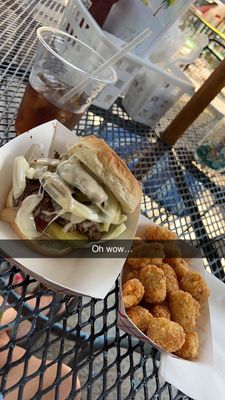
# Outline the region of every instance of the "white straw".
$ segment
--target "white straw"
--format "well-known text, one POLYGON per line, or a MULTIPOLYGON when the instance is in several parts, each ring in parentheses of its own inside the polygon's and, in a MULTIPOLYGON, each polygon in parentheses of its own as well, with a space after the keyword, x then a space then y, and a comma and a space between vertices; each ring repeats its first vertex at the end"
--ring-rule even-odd
MULTIPOLYGON (((135 47, 147 37, 151 32, 149 28, 147 28, 131 41, 123 47, 116 53, 103 64, 99 67, 96 70, 93 74, 94 77, 98 77, 98 75, 105 71, 105 70, 113 65, 117 62, 123 57, 131 50, 135 47)), ((86 77, 88 78, 83 79, 77 86, 73 88, 68 92, 60 99, 59 106, 62 105, 71 98, 78 93, 84 89, 84 88, 88 83, 90 79, 90 77, 86 77)))

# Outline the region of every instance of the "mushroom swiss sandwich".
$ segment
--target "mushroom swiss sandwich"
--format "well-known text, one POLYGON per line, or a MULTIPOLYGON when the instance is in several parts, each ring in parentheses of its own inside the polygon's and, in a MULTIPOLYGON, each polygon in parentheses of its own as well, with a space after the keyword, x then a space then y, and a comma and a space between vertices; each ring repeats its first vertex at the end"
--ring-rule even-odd
POLYGON ((42 253, 41 248, 37 248, 39 239, 44 240, 50 239, 67 241, 71 240, 92 241, 117 239, 126 228, 127 215, 133 212, 141 201, 141 187, 126 165, 113 150, 109 147, 105 141, 94 136, 87 136, 80 139, 63 154, 56 154, 55 158, 41 158, 41 149, 36 145, 35 151, 30 150, 28 155, 15 157, 13 168, 12 188, 9 192, 5 207, 0 213, 0 219, 11 224, 12 228, 21 238, 35 241, 35 250, 42 253))

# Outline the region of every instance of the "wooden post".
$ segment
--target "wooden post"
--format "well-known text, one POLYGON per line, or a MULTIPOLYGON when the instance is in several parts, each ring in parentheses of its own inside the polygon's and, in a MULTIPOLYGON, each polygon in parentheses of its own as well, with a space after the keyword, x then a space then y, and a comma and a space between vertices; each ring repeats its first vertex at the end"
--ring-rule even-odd
POLYGON ((184 107, 161 135, 161 140, 166 143, 170 145, 174 145, 175 143, 183 134, 194 121, 203 111, 217 95, 221 91, 225 85, 225 58, 199 89, 193 96, 190 100, 184 107))

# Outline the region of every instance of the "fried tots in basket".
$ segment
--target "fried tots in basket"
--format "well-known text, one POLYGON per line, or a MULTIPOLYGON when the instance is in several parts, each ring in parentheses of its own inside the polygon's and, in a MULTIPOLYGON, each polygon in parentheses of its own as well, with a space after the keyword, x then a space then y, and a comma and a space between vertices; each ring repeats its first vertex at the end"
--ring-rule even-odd
POLYGON ((140 270, 131 268, 131 267, 127 262, 124 266, 123 277, 123 283, 124 283, 131 279, 139 279, 140 270))
POLYGON ((189 267, 187 263, 184 259, 180 258, 172 258, 170 259, 165 259, 164 262, 169 263, 167 264, 171 265, 175 272, 177 276, 179 282, 185 274, 189 271, 189 267))
POLYGON ((180 249, 177 244, 177 243, 172 240, 168 240, 163 243, 163 248, 166 258, 181 258, 182 256, 181 250, 180 249))
POLYGON ((182 278, 180 281, 180 288, 185 291, 191 294, 193 298, 197 300, 200 304, 204 302, 209 296, 210 293, 205 281, 204 280, 201 275, 197 272, 192 271, 188 271, 182 278))
POLYGON ((166 279, 166 290, 167 296, 174 292, 179 290, 179 286, 176 274, 174 270, 169 264, 163 263, 159 265, 159 268, 164 272, 166 279))
POLYGON ((154 265, 150 265, 145 267, 140 271, 140 280, 145 288, 145 292, 144 297, 146 301, 153 304, 158 303, 160 303, 164 301, 166 297, 166 278, 164 273, 161 269, 154 265))
POLYGON ((137 244, 133 247, 132 252, 132 257, 129 257, 127 261, 129 265, 133 267, 135 269, 140 269, 149 264, 157 265, 160 264, 165 256, 165 254, 163 250, 163 246, 159 243, 142 243, 141 245, 137 244))
POLYGON ((147 332, 147 336, 158 345, 164 349, 169 352, 174 352, 179 350, 183 345, 185 341, 185 334, 183 328, 177 323, 169 320, 165 318, 152 318, 149 325, 147 332))
POLYGON ((181 349, 176 352, 175 354, 178 356, 188 360, 194 359, 196 358, 198 354, 199 344, 198 334, 195 332, 186 332, 185 342, 181 348, 181 349))
POLYGON ((141 331, 146 332, 146 331, 148 328, 152 316, 148 310, 138 305, 136 306, 134 306, 128 309, 126 312, 128 316, 132 321, 141 331))
POLYGON ((199 341, 197 332, 193 332, 196 327, 198 318, 200 314, 200 304, 208 298, 209 294, 209 290, 202 276, 197 272, 190 271, 187 260, 181 258, 180 251, 175 241, 177 237, 175 233, 171 232, 166 228, 154 225, 150 225, 146 230, 141 239, 154 241, 150 243, 146 243, 136 240, 135 245, 132 250, 135 257, 129 258, 124 266, 123 281, 123 297, 127 315, 133 323, 151 340, 163 350, 173 353, 179 357, 189 360, 198 358, 199 341))
POLYGON ((123 300, 125 307, 125 308, 129 308, 138 304, 143 299, 144 293, 144 287, 141 282, 137 279, 132 279, 130 280, 129 280, 123 284, 123 300))
POLYGON ((153 316, 154 317, 158 318, 161 317, 166 318, 170 320, 171 318, 171 314, 168 305, 167 306, 166 302, 162 302, 164 303, 152 305, 149 309, 149 310, 153 316))
POLYGON ((171 316, 172 320, 180 324, 184 329, 184 330, 189 331, 195 329, 197 320, 199 316, 200 312, 200 305, 189 293, 179 290, 179 291, 171 293, 169 297, 169 307, 171 312, 171 316))
POLYGON ((161 226, 155 225, 151 225, 147 227, 145 233, 145 239, 150 240, 158 241, 165 240, 176 240, 177 238, 177 237, 176 233, 172 232, 166 228, 161 226))

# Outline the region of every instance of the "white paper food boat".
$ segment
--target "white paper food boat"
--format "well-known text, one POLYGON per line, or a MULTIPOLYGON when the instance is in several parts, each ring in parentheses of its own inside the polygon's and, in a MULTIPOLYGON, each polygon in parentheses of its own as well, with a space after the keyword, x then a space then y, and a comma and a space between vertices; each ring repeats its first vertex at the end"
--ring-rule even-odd
MULTIPOLYGON (((192 363, 205 365, 212 365, 213 354, 212 343, 212 338, 210 316, 209 302, 207 300, 201 307, 201 313, 197 323, 197 332, 199 336, 199 353, 197 359, 190 361, 186 361, 192 363)), ((165 351, 146 336, 142 331, 138 329, 135 325, 129 318, 126 313, 122 298, 122 285, 120 285, 119 300, 119 305, 117 325, 122 331, 126 332, 131 335, 144 342, 150 344, 154 347, 163 352, 171 355, 172 357, 179 358, 173 354, 165 351)), ((200 273, 205 280, 205 271, 202 259, 200 258, 196 258, 189 261, 190 270, 196 271, 200 273)), ((140 215, 137 232, 137 236, 141 236, 143 232, 147 225, 152 224, 146 217, 140 215)), ((121 276, 121 282, 122 280, 123 270, 121 276)))
MULTIPOLYGON (((30 258, 13 258, 14 263, 18 265, 21 269, 29 274, 44 284, 51 287, 56 290, 71 294, 78 294, 100 298, 104 298, 113 285, 122 268, 125 261, 125 255, 118 258, 42 258, 26 247, 26 253, 30 258)), ((55 120, 39 126, 19 136, 0 148, 0 209, 4 208, 6 199, 9 191, 12 185, 12 172, 13 162, 16 156, 25 154, 32 144, 39 143, 42 149, 43 157, 54 157, 55 152, 62 153, 67 151, 67 146, 72 144, 79 140, 77 136, 55 120)), ((120 236, 120 239, 133 239, 136 229, 141 206, 138 206, 134 213, 130 214, 126 222, 127 228, 125 232, 120 236)), ((0 240, 12 240, 19 238, 7 223, 0 221, 0 240)))

